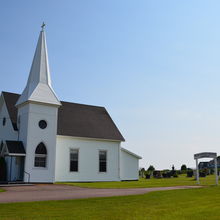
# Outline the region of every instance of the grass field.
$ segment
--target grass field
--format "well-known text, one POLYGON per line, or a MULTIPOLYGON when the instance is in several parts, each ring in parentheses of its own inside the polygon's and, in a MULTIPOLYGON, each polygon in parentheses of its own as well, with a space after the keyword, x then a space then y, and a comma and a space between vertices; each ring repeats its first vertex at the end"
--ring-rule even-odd
MULTIPOLYGON (((172 186, 191 185, 197 185, 196 181, 192 178, 187 178, 186 175, 181 175, 177 178, 155 179, 156 178, 148 179, 141 179, 138 181, 134 181, 114 182, 101 182, 81 183, 57 183, 60 184, 64 184, 77 186, 81 187, 100 188, 136 188, 155 187, 161 187, 172 186)), ((201 184, 204 185, 214 185, 215 183, 215 176, 213 175, 209 175, 204 178, 200 178, 201 184)))
POLYGON ((59 201, 36 202, 26 203, 20 203, 0 204, 0 219, 3 220, 31 220, 54 219, 95 220, 192 220, 220 220, 220 187, 210 186, 205 188, 180 190, 153 192, 147 194, 141 195, 118 197, 101 198, 59 201))

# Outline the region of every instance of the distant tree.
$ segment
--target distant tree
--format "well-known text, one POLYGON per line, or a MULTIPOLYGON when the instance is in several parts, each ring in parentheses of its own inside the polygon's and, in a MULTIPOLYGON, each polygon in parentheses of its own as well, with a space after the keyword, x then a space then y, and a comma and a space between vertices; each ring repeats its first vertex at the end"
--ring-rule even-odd
POLYGON ((187 167, 184 163, 181 167, 181 171, 186 171, 187 169, 187 167))
POLYGON ((144 178, 145 172, 145 168, 140 168, 139 173, 139 175, 143 178, 144 178))
POLYGON ((147 170, 147 171, 151 171, 151 172, 155 171, 155 169, 153 165, 150 165, 148 169, 147 170))

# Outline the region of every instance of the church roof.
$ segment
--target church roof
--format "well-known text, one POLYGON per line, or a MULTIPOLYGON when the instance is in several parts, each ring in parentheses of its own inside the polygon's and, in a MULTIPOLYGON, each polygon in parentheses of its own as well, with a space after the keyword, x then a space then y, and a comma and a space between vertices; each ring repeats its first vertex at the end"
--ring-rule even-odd
POLYGON ((11 119, 12 125, 14 129, 14 130, 18 130, 17 125, 17 108, 15 107, 15 103, 16 103, 19 97, 19 95, 14 93, 2 92, 6 105, 9 115, 10 119, 11 119))
POLYGON ((6 140, 6 146, 8 150, 9 155, 14 154, 21 155, 25 155, 25 151, 22 141, 10 141, 6 140))
MULTIPOLYGON (((111 118, 106 109, 103 107, 94 106, 74 103, 66 102, 61 102, 62 105, 58 109, 58 116, 57 135, 69 136, 80 137, 92 138, 113 140, 124 141, 123 137, 111 118)), ((6 92, 2 92, 14 129, 17 130, 17 109, 15 105, 20 96, 19 94, 12 93, 6 92)))

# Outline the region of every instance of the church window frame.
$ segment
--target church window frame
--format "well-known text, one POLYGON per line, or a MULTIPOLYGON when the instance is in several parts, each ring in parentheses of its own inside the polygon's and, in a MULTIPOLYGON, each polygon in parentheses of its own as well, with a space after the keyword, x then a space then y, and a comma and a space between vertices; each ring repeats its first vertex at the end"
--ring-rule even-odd
POLYGON ((2 122, 2 126, 5 126, 6 124, 6 117, 3 117, 2 122))
POLYGON ((38 144, 35 150, 34 166, 36 168, 47 168, 47 158, 48 156, 47 149, 44 143, 42 142, 39 144, 38 144))
POLYGON ((108 151, 106 150, 99 150, 99 173, 107 173, 108 159, 108 151))
POLYGON ((79 149, 77 148, 70 148, 69 155, 69 160, 70 158, 69 165, 69 171, 72 172, 79 172, 79 149))
POLYGON ((38 123, 39 128, 43 130, 47 128, 48 126, 48 124, 46 120, 45 119, 41 119, 38 123))

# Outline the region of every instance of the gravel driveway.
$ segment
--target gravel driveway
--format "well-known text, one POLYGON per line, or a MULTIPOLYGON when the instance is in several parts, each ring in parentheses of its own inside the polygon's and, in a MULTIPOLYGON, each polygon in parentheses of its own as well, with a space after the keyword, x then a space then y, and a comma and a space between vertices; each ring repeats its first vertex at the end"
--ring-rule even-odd
POLYGON ((103 189, 83 188, 72 186, 65 185, 47 184, 35 184, 37 185, 25 186, 14 186, 0 187, 6 190, 6 192, 0 192, 0 203, 23 202, 35 201, 56 200, 67 200, 83 198, 101 197, 120 196, 130 195, 143 194, 154 191, 158 191, 169 190, 180 189, 197 188, 200 186, 182 186, 168 187, 146 188, 141 188, 119 189, 103 189))

